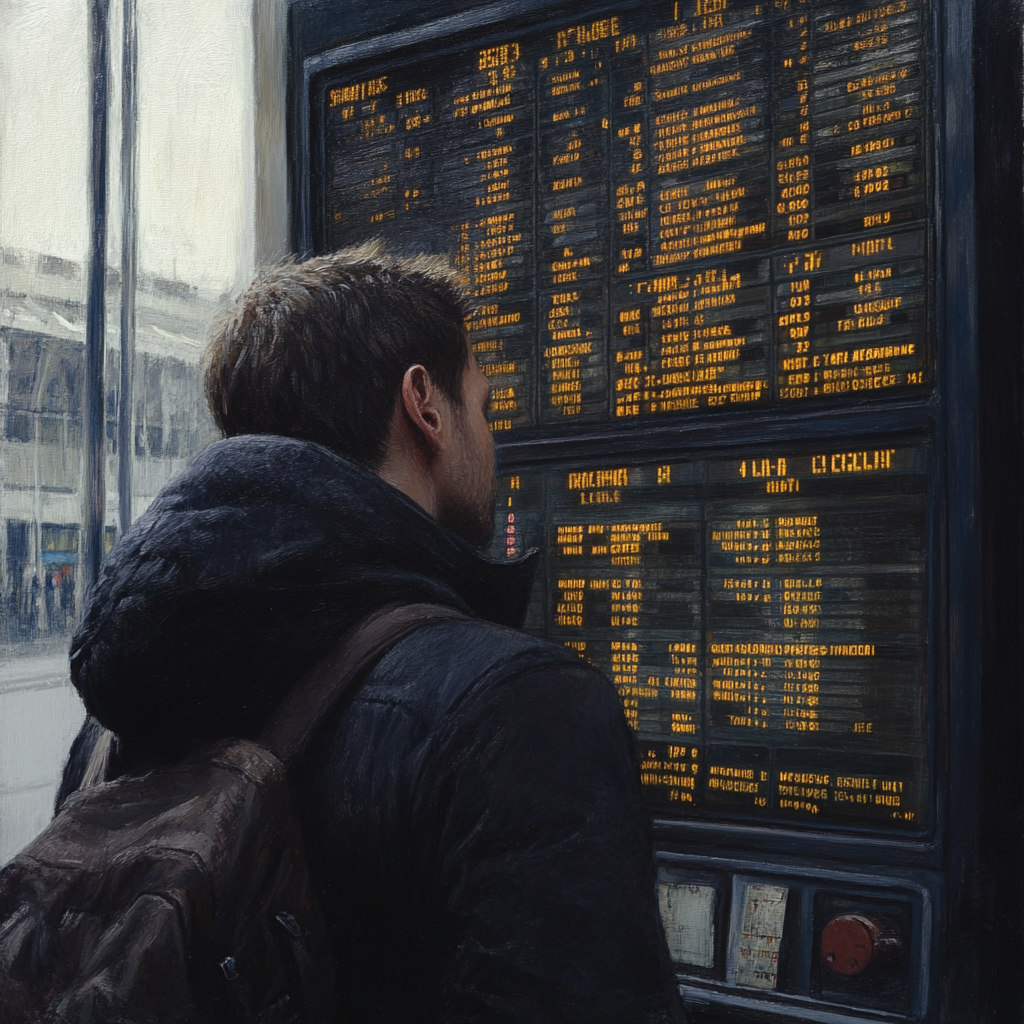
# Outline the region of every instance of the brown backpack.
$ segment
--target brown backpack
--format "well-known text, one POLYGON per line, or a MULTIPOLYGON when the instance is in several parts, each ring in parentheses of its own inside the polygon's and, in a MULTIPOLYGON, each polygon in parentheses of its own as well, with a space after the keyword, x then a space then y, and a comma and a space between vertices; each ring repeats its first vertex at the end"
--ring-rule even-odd
POLYGON ((334 1019, 334 969, 325 920, 308 870, 301 828, 287 781, 287 769, 321 720, 383 654, 408 634, 429 623, 465 617, 451 608, 424 604, 389 607, 358 624, 296 688, 275 714, 258 742, 227 739, 170 766, 85 787, 70 796, 47 829, 0 872, 0 1020, 8 1024, 209 1024, 233 1021, 273 1024, 326 1024, 334 1019))

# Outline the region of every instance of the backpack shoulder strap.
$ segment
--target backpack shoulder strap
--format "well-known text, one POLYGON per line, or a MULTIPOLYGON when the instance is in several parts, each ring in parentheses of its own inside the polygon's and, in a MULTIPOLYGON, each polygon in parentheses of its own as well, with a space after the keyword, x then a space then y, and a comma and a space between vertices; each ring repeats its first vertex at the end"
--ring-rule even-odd
POLYGON ((438 622, 469 619, 468 615, 453 608, 435 604, 422 603, 387 606, 372 614, 342 635, 335 645, 293 689, 272 715, 258 741, 270 749, 288 766, 301 752, 315 729, 372 666, 402 639, 424 626, 438 622))

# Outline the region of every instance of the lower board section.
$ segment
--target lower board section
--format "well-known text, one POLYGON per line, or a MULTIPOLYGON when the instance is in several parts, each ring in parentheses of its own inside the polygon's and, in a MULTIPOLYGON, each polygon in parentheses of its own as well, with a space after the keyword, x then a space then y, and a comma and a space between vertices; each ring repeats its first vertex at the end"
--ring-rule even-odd
POLYGON ((904 441, 862 449, 836 449, 833 442, 819 450, 751 451, 706 459, 561 464, 500 479, 497 550, 511 558, 539 546, 542 557, 527 627, 575 650, 603 671, 616 687, 636 738, 646 799, 658 817, 693 816, 920 835, 932 826, 929 775, 930 694, 928 682, 929 448, 904 441))
POLYGON ((937 910, 938 879, 869 875, 662 853, 659 858, 659 901, 668 944, 688 1009, 699 1011, 720 1007, 733 1013, 746 1007, 785 1020, 839 1021, 920 1020, 928 1014, 932 926, 937 910))

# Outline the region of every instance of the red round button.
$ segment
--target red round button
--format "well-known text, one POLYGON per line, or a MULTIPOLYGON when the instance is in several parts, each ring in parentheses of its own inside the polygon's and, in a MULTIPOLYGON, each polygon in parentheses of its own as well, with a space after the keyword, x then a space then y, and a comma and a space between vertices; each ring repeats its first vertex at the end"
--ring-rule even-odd
POLYGON ((821 942, 821 952, 824 963, 833 971, 843 976, 854 976, 863 973, 877 957, 879 950, 879 937, 882 929, 876 922, 862 915, 851 914, 836 917, 824 927, 821 942))

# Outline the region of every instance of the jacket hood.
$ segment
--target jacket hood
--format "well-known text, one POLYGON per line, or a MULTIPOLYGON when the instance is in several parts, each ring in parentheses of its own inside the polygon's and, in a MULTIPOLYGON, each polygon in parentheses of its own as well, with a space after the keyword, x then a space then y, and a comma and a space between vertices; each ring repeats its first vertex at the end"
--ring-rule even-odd
POLYGON ((429 601, 454 606, 499 624, 519 626, 524 616, 537 555, 496 563, 444 528, 398 490, 315 443, 254 434, 212 444, 163 491, 107 557, 72 644, 71 676, 90 713, 128 744, 165 752, 230 735, 254 736, 294 681, 322 655, 343 630, 376 608, 397 601, 429 601))

